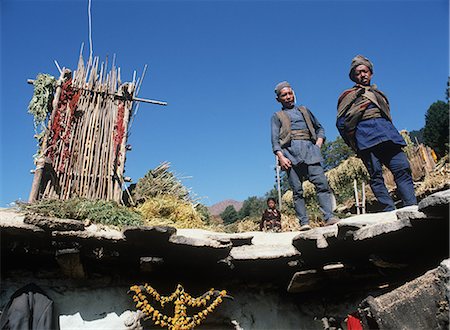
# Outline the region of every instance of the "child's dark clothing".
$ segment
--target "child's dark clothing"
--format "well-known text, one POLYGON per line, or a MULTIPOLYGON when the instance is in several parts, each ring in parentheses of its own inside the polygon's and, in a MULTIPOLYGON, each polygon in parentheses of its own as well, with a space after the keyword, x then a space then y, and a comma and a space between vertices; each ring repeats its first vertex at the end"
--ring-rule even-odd
POLYGON ((262 231, 264 230, 281 231, 281 216, 280 212, 276 209, 271 209, 269 208, 264 211, 260 224, 260 230, 262 231))

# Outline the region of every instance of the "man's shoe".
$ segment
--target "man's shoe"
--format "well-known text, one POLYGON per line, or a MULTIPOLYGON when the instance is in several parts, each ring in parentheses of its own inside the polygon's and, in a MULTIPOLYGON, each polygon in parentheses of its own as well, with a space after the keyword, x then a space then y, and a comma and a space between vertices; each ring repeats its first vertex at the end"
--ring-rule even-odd
POLYGON ((306 231, 311 229, 310 225, 308 224, 303 224, 305 225, 301 225, 300 230, 301 231, 306 231))
POLYGON ((325 226, 330 226, 335 224, 339 222, 342 219, 340 219, 336 217, 334 217, 330 218, 327 222, 326 220, 325 226))

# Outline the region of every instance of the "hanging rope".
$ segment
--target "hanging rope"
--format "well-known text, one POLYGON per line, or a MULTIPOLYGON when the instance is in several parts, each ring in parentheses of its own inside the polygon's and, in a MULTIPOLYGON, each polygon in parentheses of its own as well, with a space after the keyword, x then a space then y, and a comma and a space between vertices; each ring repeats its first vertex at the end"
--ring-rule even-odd
POLYGON ((88 22, 89 38, 90 52, 89 59, 92 59, 93 48, 92 41, 92 25, 91 8, 91 0, 88 0, 88 22))

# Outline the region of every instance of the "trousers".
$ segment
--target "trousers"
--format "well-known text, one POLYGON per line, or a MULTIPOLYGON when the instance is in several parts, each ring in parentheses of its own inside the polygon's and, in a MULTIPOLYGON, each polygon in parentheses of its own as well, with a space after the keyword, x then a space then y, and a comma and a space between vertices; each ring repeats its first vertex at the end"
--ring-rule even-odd
POLYGON ((332 194, 326 177, 323 168, 320 163, 310 164, 301 163, 293 166, 287 171, 288 181, 293 192, 294 208, 301 225, 308 224, 309 220, 306 209, 303 193, 303 189, 302 185, 304 180, 307 179, 315 185, 320 208, 324 216, 324 220, 326 221, 333 217, 332 209, 333 207, 333 203, 332 194))
POLYGON ((392 172, 397 188, 398 193, 403 202, 403 206, 416 205, 417 203, 409 162, 406 155, 402 150, 400 146, 389 141, 387 141, 370 148, 360 151, 360 156, 366 167, 369 173, 370 179, 370 185, 374 194, 384 211, 390 211, 395 209, 395 205, 386 187, 382 173, 382 165, 384 165, 392 172))

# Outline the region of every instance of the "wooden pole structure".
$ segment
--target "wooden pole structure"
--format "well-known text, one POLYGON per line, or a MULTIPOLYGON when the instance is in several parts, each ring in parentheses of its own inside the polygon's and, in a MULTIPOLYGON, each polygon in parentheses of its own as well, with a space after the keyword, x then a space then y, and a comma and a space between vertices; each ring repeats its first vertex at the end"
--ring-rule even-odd
POLYGON ((362 214, 365 214, 366 212, 366 200, 365 187, 365 183, 366 182, 362 181, 362 200, 361 204, 362 214))
POLYGON ((45 166, 45 157, 41 157, 37 159, 36 164, 36 168, 34 172, 34 176, 30 193, 28 202, 31 203, 37 200, 39 196, 39 193, 42 180, 43 173, 45 166))
MULTIPOLYGON (((125 180, 123 176, 127 149, 126 144, 130 127, 130 121, 134 105, 133 101, 166 106, 166 102, 136 97, 142 82, 143 76, 136 80, 136 74, 134 74, 132 83, 121 83, 121 71, 115 64, 115 55, 110 70, 107 62, 99 64, 99 57, 90 57, 85 64, 80 52, 77 70, 73 73, 66 68, 60 69, 61 75, 57 83, 52 106, 52 111, 47 124, 48 128, 40 149, 41 153, 36 165, 29 201, 33 202, 41 198, 51 198, 68 199, 76 196, 94 199, 121 201, 125 180), (63 87, 68 89, 63 91, 63 87)), ((35 80, 27 79, 28 84, 33 84, 35 80)))
MULTIPOLYGON (((52 104, 52 109, 49 121, 47 127, 47 132, 45 135, 40 149, 41 153, 38 158, 36 162, 36 168, 34 172, 34 176, 32 185, 28 201, 31 203, 36 201, 39 197, 39 193, 41 189, 42 179, 44 173, 45 165, 47 162, 45 155, 47 151, 48 137, 49 139, 48 133, 50 130, 58 105, 59 98, 61 93, 61 86, 64 81, 69 78, 71 73, 70 70, 64 68, 62 71, 58 80, 52 104)), ((29 80, 26 82, 33 84, 34 80, 29 80)))
POLYGON ((360 214, 360 207, 358 194, 357 181, 358 180, 354 179, 354 186, 355 202, 356 210, 357 214, 360 214))
POLYGON ((280 167, 279 165, 277 156, 275 154, 275 158, 276 176, 277 183, 278 199, 279 208, 281 211, 282 205, 281 192, 281 188, 280 171, 280 167))

